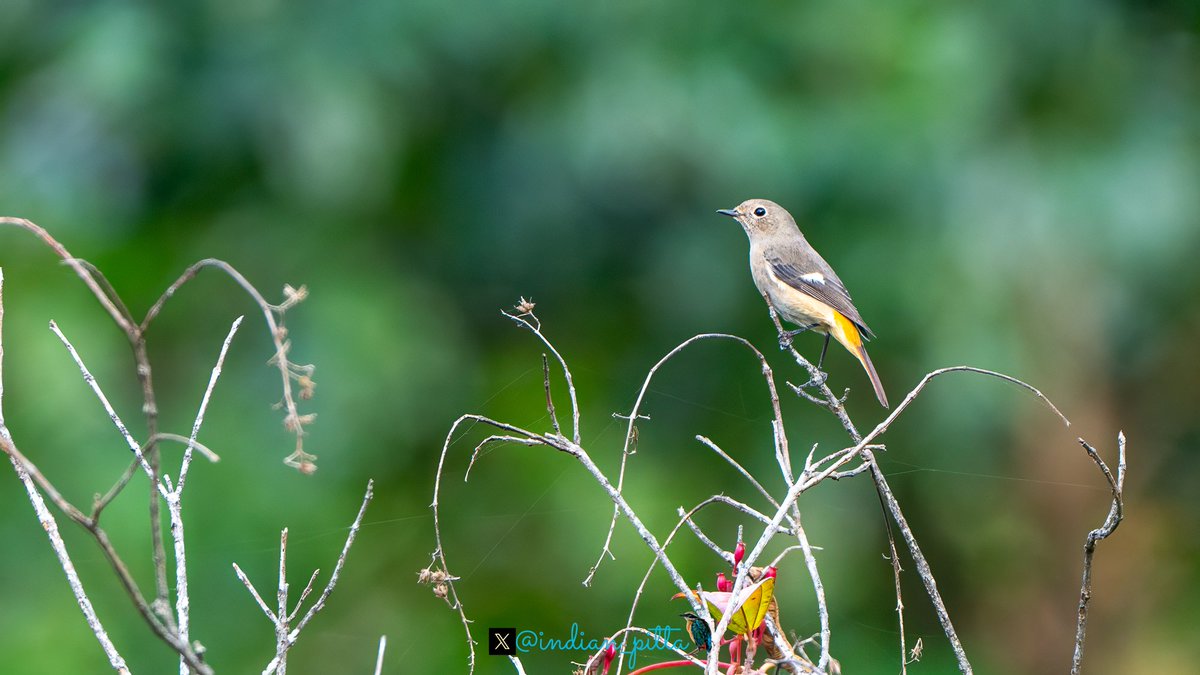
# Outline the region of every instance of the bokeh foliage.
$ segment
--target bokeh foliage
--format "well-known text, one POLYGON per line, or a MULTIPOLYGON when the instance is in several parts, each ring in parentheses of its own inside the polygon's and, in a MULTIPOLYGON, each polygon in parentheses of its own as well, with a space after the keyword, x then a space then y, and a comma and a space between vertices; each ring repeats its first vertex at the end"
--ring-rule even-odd
MULTIPOLYGON (((978 672, 1063 672, 1069 659, 1082 536, 1103 519, 1107 495, 1072 434, 1112 452, 1118 428, 1130 435, 1129 520, 1098 554, 1088 672, 1187 672, 1199 660, 1200 578, 1197 393, 1200 272, 1200 9, 1190 0, 836 3, 292 2, 0 3, 0 212, 34 219, 102 269, 139 314, 186 264, 209 255, 230 261, 272 297, 284 283, 308 283, 313 297, 289 316, 297 361, 318 363, 311 448, 322 456, 317 476, 298 476, 278 463, 288 451, 266 337, 248 301, 218 275, 202 275, 163 316, 150 338, 166 429, 186 430, 229 320, 248 312, 201 438, 225 457, 219 465, 194 467, 189 499, 194 629, 219 671, 246 672, 269 660, 272 633, 229 569, 235 560, 264 583, 271 578, 279 527, 290 526, 293 570, 330 567, 369 475, 378 479, 377 498, 337 593, 295 649, 295 672, 367 672, 379 633, 389 635, 391 671, 458 672, 466 658, 457 618, 413 580, 432 546, 428 504, 436 455, 451 419, 468 410, 544 427, 538 347, 497 314, 523 294, 536 300, 547 331, 574 366, 584 407, 584 442, 603 466, 615 467, 622 434, 611 412, 628 410, 645 369, 682 339, 707 330, 740 333, 769 351, 781 378, 801 377, 773 352, 773 333, 746 271, 744 235, 712 210, 767 196, 793 209, 812 242, 838 270, 878 335, 871 354, 894 401, 931 368, 964 363, 1005 371, 1039 385, 1077 424, 1066 432, 1032 400, 1001 384, 962 377, 938 382, 890 433, 883 463, 927 551, 978 672)), ((573 622, 596 637, 619 626, 648 556, 626 527, 593 589, 578 585, 598 553, 609 513, 605 498, 568 459, 516 447, 491 453, 464 486, 458 480, 474 440, 456 441, 447 489, 449 555, 478 629, 506 624, 566 637, 573 622)), ((127 461, 118 438, 45 325, 56 318, 131 422, 139 396, 125 345, 68 271, 26 235, 0 230, 6 285, 5 414, 23 449, 78 502, 106 486, 127 461)), ((670 365, 654 387, 628 486, 632 500, 652 527, 669 528, 674 510, 716 492, 753 496, 690 437, 703 433, 769 477, 769 409, 753 361, 732 346, 701 345, 670 365)), ((801 502, 830 589, 835 653, 850 673, 895 670, 893 600, 877 504, 865 480, 823 488, 801 502)), ((104 666, 15 478, 0 479, 0 648, 6 672, 100 672, 104 666)), ((105 620, 137 670, 161 672, 171 666, 82 536, 69 541, 105 620)), ((131 492, 108 513, 114 536, 148 584, 143 497, 131 492)), ((947 672, 952 662, 914 576, 906 587, 910 634, 925 637, 921 672, 947 672)), ((881 417, 855 362, 836 352, 827 366, 862 427, 881 417)), ((817 629, 806 578, 799 564, 779 574, 785 623, 801 635, 817 629)), ((794 445, 845 443, 834 421, 798 401, 784 402, 794 445)), ((686 540, 677 559, 693 578, 711 583, 715 560, 686 540)), ((662 581, 644 604, 643 623, 679 623, 662 581)), ((582 654, 528 655, 530 672, 562 672, 582 654)), ((712 513, 704 522, 731 537, 734 519, 712 513)))

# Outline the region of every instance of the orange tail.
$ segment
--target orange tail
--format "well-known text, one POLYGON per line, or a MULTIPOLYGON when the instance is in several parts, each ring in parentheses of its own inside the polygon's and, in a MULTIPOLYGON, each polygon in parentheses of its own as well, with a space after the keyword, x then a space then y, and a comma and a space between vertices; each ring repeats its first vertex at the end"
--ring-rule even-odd
POLYGON ((857 327, 848 319, 839 313, 834 312, 835 324, 830 334, 858 359, 869 376, 878 400, 884 408, 889 408, 887 398, 877 373, 868 355, 857 327))

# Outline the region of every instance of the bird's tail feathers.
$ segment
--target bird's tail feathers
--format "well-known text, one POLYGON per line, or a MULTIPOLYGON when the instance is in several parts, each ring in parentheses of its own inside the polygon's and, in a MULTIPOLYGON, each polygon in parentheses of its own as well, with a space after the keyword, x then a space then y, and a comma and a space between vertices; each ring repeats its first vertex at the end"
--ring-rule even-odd
POLYGON ((835 324, 832 332, 834 337, 854 355, 860 362, 869 376, 878 400, 884 408, 889 408, 886 395, 879 377, 867 353, 862 336, 856 326, 848 319, 839 313, 835 312, 835 324))

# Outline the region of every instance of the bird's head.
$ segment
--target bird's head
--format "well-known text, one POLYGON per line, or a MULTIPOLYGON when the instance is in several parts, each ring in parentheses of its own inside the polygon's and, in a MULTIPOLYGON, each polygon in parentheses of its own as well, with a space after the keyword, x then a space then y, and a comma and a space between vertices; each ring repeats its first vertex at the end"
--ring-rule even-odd
POLYGON ((770 235, 784 228, 796 228, 795 222, 791 215, 782 207, 772 201, 764 199, 751 199, 743 202, 733 209, 720 209, 717 213, 734 218, 752 239, 755 235, 770 235))

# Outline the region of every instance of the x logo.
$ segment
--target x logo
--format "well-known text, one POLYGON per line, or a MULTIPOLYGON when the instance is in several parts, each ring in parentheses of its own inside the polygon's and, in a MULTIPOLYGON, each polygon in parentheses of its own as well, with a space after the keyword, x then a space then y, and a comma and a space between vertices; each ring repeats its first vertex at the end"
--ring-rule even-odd
POLYGON ((516 651, 516 633, 515 628, 489 628, 488 651, 489 655, 501 655, 508 656, 515 655, 516 651))

